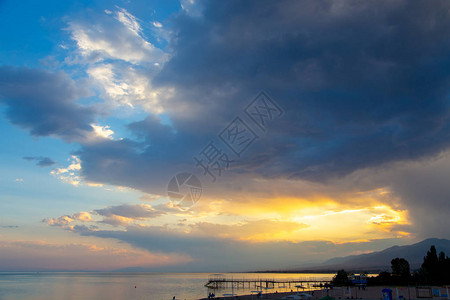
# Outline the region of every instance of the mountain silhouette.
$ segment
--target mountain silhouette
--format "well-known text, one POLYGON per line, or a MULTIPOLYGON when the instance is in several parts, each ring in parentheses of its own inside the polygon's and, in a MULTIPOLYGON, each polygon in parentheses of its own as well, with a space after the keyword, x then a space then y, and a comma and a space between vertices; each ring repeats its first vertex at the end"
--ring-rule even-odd
POLYGON ((446 255, 450 255, 450 240, 444 239, 430 238, 414 244, 402 246, 393 246, 381 251, 374 252, 366 254, 346 256, 347 257, 338 257, 330 259, 319 265, 312 267, 307 267, 307 271, 335 271, 340 269, 344 269, 348 271, 390 271, 391 260, 397 257, 406 259, 410 264, 412 270, 420 268, 423 261, 423 258, 432 245, 435 245, 438 252, 444 251, 446 255))

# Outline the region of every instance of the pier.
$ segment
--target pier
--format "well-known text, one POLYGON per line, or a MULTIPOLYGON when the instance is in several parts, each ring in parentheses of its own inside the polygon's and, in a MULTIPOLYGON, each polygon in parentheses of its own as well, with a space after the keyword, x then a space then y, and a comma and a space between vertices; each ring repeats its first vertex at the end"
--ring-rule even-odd
POLYGON ((330 285, 330 280, 308 279, 269 279, 265 278, 249 279, 245 278, 241 279, 237 279, 226 277, 213 276, 209 278, 207 284, 206 282, 205 287, 213 289, 229 288, 246 289, 244 288, 269 289, 281 289, 283 288, 287 289, 308 290, 320 288, 329 287, 330 285))

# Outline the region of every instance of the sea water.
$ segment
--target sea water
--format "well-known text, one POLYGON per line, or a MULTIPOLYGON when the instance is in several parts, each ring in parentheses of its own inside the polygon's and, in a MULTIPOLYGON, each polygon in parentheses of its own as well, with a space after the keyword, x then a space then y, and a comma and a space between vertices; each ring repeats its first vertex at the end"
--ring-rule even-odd
MULTIPOLYGON (((248 294, 256 288, 254 286, 242 288, 209 290, 204 286, 212 276, 216 276, 237 279, 253 279, 294 280, 306 279, 321 280, 330 280, 335 274, 325 274, 261 273, 226 273, 219 275, 212 275, 208 273, 129 273, 119 272, 103 273, 81 272, 66 272, 4 273, 0 273, 0 300, 94 300, 136 300, 140 299, 171 300, 174 296, 178 299, 192 300, 207 297, 209 292, 214 292, 217 296, 233 293, 239 295, 248 294)), ((298 290, 295 286, 284 286, 262 291, 267 292, 298 290)))

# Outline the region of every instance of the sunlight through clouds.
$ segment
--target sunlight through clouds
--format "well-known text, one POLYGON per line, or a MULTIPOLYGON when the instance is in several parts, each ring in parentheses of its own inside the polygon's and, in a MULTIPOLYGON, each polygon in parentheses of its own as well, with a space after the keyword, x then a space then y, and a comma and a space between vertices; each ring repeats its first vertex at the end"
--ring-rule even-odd
MULTIPOLYGON (((341 255, 368 253, 399 244, 412 243, 431 236, 449 238, 449 224, 450 164, 449 41, 450 21, 442 12, 450 11, 450 2, 405 1, 359 2, 335 1, 203 1, 191 0, 151 2, 139 1, 112 3, 101 1, 52 5, 29 5, 26 16, 12 0, 0 21, 10 29, 1 33, 0 76, 0 131, 4 134, 1 158, 3 171, 0 207, 2 222, 0 264, 11 259, 14 252, 35 257, 34 266, 41 267, 40 258, 52 267, 73 268, 77 263, 64 263, 64 251, 87 269, 88 262, 101 269, 144 266, 150 268, 170 266, 175 270, 267 267, 323 261, 341 255), (193 206, 183 207, 169 195, 186 196, 198 196, 193 206), (239 146, 252 142, 239 152, 229 143, 238 141, 239 146), (195 184, 180 180, 197 177, 195 184), (232 126, 239 119, 245 127, 232 126), (214 142, 214 153, 206 151, 214 142), (51 253, 59 258, 52 264, 51 253)), ((13 263, 23 266, 18 258, 13 263)))

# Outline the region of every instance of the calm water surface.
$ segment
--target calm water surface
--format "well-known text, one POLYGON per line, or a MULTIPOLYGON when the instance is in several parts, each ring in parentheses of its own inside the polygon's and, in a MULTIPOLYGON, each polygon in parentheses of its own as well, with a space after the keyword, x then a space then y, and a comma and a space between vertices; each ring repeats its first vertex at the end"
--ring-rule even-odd
MULTIPOLYGON (((68 273, 0 273, 0 300, 70 300, 74 299, 81 300, 129 300, 140 299, 171 300, 174 295, 178 299, 190 300, 202 298, 207 296, 208 291, 204 286, 211 275, 210 273, 82 273, 78 272, 68 273)), ((261 273, 225 273, 224 276, 236 279, 252 278, 269 279, 306 279, 311 278, 328 280, 335 274, 283 274, 261 273)), ((249 294, 252 289, 234 289, 235 294, 249 294)), ((216 291, 217 296, 227 293, 231 293, 231 289, 221 289, 216 291)), ((290 289, 276 288, 280 292, 290 289)))

